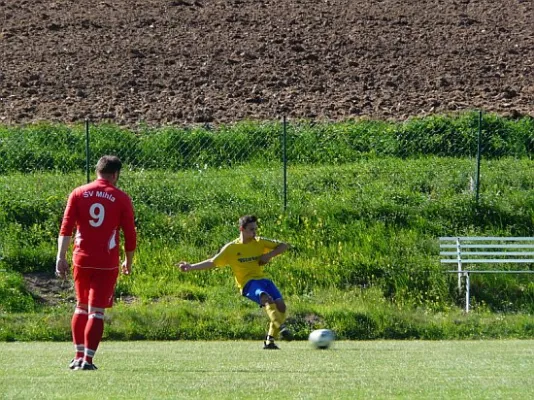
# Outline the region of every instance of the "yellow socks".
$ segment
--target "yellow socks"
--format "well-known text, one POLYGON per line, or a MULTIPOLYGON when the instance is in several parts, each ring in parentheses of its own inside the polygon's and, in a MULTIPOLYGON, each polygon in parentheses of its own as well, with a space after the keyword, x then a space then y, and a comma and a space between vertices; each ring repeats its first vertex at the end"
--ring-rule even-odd
POLYGON ((265 305, 265 309, 271 321, 269 327, 268 335, 277 338, 279 334, 280 328, 286 318, 286 314, 281 312, 277 310, 276 304, 269 304, 269 303, 265 305))

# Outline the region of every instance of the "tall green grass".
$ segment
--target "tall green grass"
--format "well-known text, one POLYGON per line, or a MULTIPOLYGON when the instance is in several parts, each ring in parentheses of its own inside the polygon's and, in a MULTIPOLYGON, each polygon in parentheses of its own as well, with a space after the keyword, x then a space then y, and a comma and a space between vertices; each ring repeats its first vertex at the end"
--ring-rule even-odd
MULTIPOLYGON (((341 164, 359 161, 363 157, 391 156, 403 158, 434 155, 448 157, 473 157, 477 154, 480 134, 481 148, 485 158, 514 157, 532 157, 534 150, 534 118, 511 119, 484 113, 480 124, 478 112, 470 112, 456 115, 443 115, 411 119, 404 122, 392 122, 360 120, 335 123, 314 123, 307 121, 290 121, 285 129, 280 122, 255 122, 243 121, 232 125, 208 126, 162 127, 140 126, 132 130, 105 123, 90 127, 89 142, 92 165, 101 154, 116 154, 133 169, 163 169, 175 171, 203 167, 230 167, 253 163, 281 163, 285 131, 286 159, 290 164, 341 164)), ((51 170, 66 172, 83 170, 86 163, 86 134, 84 125, 69 126, 45 123, 17 127, 0 126, 0 173, 51 170)))
MULTIPOLYGON (((181 259, 200 260, 214 254, 222 245, 237 235, 236 222, 242 213, 255 213, 260 216, 262 235, 280 238, 292 244, 289 253, 275 260, 268 268, 269 273, 287 296, 299 296, 323 288, 379 287, 385 297, 399 306, 426 307, 436 310, 447 309, 457 303, 453 280, 441 273, 436 238, 441 235, 470 234, 493 234, 531 236, 534 229, 534 201, 531 177, 532 161, 509 159, 488 161, 479 206, 475 207, 469 184, 472 165, 468 160, 431 157, 404 161, 395 158, 366 160, 332 169, 324 167, 290 168, 290 208, 284 213, 282 209, 277 171, 242 167, 226 170, 185 171, 172 174, 161 172, 128 172, 123 175, 123 187, 131 194, 136 208, 139 239, 135 278, 120 282, 117 292, 147 300, 174 295, 184 285, 209 292, 211 288, 233 283, 228 271, 220 270, 190 274, 178 274, 173 264, 181 259)), ((53 267, 57 234, 66 198, 71 188, 80 183, 80 175, 51 174, 21 175, 0 176, 0 182, 5 189, 1 198, 0 222, 3 233, 1 241, 3 267, 22 273, 49 270, 53 267)), ((533 288, 528 278, 482 277, 473 280, 472 291, 475 304, 495 310, 531 311, 533 288)))

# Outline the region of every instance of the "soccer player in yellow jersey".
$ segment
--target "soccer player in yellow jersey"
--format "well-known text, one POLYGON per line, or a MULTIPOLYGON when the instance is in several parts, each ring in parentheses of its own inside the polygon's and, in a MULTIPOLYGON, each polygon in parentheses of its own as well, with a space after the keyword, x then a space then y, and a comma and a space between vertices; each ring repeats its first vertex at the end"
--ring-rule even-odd
POLYGON ((216 267, 221 267, 229 265, 232 269, 237 285, 244 296, 265 308, 270 320, 269 330, 264 343, 264 349, 279 349, 274 340, 279 336, 287 340, 291 340, 292 334, 283 324, 286 318, 286 305, 279 290, 273 282, 265 276, 263 267, 274 257, 286 251, 289 246, 285 243, 256 236, 258 226, 256 217, 252 215, 246 215, 239 218, 240 237, 226 245, 212 258, 193 264, 183 261, 177 263, 182 272, 210 269, 216 267))

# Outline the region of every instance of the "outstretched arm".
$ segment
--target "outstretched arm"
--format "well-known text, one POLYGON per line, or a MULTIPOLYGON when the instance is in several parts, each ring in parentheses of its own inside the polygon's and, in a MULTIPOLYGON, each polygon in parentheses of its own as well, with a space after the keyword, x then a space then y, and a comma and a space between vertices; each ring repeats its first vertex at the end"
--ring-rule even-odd
POLYGON ((229 244, 227 244, 213 257, 200 262, 195 264, 191 264, 185 261, 180 261, 176 266, 180 268, 182 272, 186 272, 194 270, 204 270, 213 268, 218 265, 220 266, 227 263, 224 261, 224 257, 225 251, 229 244))
POLYGON ((191 264, 185 261, 180 261, 177 265, 181 270, 182 272, 186 272, 196 270, 203 270, 210 269, 215 267, 215 263, 210 259, 208 259, 201 262, 195 264, 191 264))

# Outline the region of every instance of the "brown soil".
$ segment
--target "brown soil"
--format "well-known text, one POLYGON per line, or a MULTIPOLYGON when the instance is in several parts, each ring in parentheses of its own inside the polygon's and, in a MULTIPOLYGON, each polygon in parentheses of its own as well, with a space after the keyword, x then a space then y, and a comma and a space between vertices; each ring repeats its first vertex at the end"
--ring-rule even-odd
POLYGON ((480 109, 501 114, 534 114, 534 2, 530 0, 375 0, 108 0, 104 1, 84 0, 0 0, 0 124, 18 124, 40 120, 74 122, 89 118, 96 122, 107 120, 124 125, 135 125, 142 122, 152 125, 277 119, 281 117, 338 120, 360 117, 402 119, 412 116, 472 109, 480 109))
POLYGON ((66 280, 57 279, 53 274, 49 273, 38 272, 36 273, 29 273, 24 275, 26 287, 29 291, 39 303, 47 305, 52 305, 62 304, 66 302, 74 303, 76 301, 74 291, 72 279, 66 280))
MULTIPOLYGON (((74 284, 71 276, 65 280, 57 278, 53 273, 39 272, 30 273, 24 274, 24 279, 26 288, 39 303, 44 305, 51 306, 68 303, 76 303, 74 284)), ((138 300, 134 297, 129 295, 127 296, 121 296, 117 301, 130 304, 138 300)))

